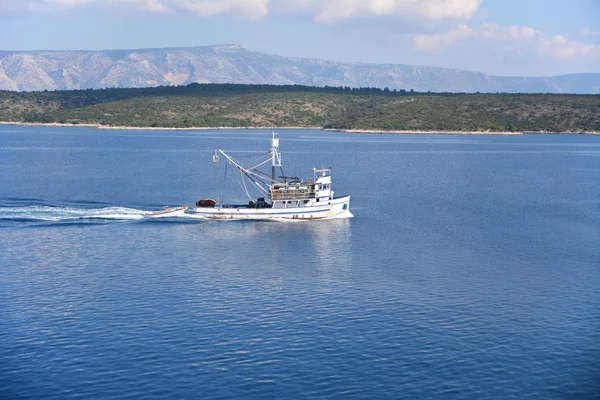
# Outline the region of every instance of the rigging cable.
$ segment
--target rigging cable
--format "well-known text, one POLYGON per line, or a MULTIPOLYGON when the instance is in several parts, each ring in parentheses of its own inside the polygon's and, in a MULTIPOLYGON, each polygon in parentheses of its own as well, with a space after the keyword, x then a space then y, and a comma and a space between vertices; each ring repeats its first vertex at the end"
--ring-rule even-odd
POLYGON ((224 190, 227 176, 228 164, 230 163, 226 162, 225 165, 225 169, 223 182, 221 186, 221 190, 219 202, 220 204, 224 204, 224 190))
MULTIPOLYGON (((244 191, 249 200, 252 200, 252 198, 247 188, 243 173, 240 169, 240 174, 241 182, 240 186, 244 191)), ((238 183, 239 185, 239 181, 238 179, 238 183)))

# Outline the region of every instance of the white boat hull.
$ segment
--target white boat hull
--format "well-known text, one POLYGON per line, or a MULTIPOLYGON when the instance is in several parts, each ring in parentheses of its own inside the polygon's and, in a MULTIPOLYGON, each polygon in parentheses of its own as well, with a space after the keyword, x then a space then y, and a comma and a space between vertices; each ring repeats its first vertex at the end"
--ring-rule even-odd
POLYGON ((242 206, 238 207, 234 206, 196 207, 192 211, 188 209, 187 214, 191 214, 198 217, 217 220, 317 220, 347 218, 352 218, 353 216, 349 209, 350 204, 350 196, 346 196, 311 204, 306 206, 279 208, 251 208, 242 206))

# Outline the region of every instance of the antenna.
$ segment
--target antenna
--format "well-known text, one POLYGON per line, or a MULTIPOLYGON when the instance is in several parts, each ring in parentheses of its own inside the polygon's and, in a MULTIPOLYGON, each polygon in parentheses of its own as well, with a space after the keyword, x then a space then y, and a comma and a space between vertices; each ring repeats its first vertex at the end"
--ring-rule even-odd
MULTIPOLYGON (((271 149, 272 161, 272 183, 275 183, 275 175, 276 177, 275 170, 277 166, 282 170, 281 157, 279 150, 279 138, 277 133, 273 131, 272 134, 272 145, 271 149)), ((281 170, 282 174, 283 176, 283 172, 281 170)))

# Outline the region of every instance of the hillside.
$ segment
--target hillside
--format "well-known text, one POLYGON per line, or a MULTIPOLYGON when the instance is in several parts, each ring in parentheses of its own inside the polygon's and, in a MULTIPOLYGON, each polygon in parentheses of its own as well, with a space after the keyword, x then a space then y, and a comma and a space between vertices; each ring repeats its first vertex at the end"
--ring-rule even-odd
POLYGON ((169 85, 186 85, 192 83, 225 83, 361 87, 371 87, 439 92, 494 93, 498 92, 515 93, 565 93, 598 94, 600 90, 600 73, 563 75, 554 77, 507 77, 486 75, 481 73, 455 69, 407 65, 353 63, 286 57, 250 51, 240 45, 218 45, 201 47, 99 51, 0 51, 0 90, 25 91, 155 87, 169 85))
POLYGON ((191 84, 187 86, 137 89, 116 89, 20 93, 12 92, 0 92, 0 121, 11 122, 44 123, 91 124, 112 126, 184 128, 189 127, 315 127, 335 129, 448 131, 522 131, 571 132, 600 131, 600 96, 577 95, 473 94, 422 93, 374 89, 322 88, 299 86, 191 84))

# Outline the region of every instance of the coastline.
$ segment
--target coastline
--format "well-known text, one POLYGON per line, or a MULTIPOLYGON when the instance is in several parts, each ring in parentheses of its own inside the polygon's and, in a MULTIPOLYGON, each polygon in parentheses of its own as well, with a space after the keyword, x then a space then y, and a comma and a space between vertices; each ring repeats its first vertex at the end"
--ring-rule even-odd
POLYGON ((368 129, 324 129, 322 130, 349 133, 378 134, 411 134, 434 135, 514 135, 556 134, 561 135, 600 135, 600 131, 570 132, 535 131, 474 131, 458 131, 454 130, 450 131, 413 130, 392 130, 388 131, 384 130, 368 129))
POLYGON ((187 127, 183 128, 165 127, 145 127, 123 126, 110 126, 98 124, 89 124, 83 123, 79 124, 59 123, 39 123, 0 121, 0 125, 28 126, 51 127, 85 127, 108 130, 150 130, 173 131, 215 130, 256 130, 275 129, 279 130, 286 129, 296 129, 319 130, 333 132, 371 134, 404 134, 427 135, 523 135, 546 134, 575 135, 600 135, 600 131, 570 132, 530 131, 526 132, 504 131, 458 131, 454 130, 450 131, 412 130, 393 130, 363 129, 325 129, 318 126, 296 126, 274 127, 187 127))
POLYGON ((434 135, 521 135, 525 134, 524 132, 494 131, 441 131, 419 130, 392 130, 388 131, 384 130, 356 129, 323 129, 327 131, 333 131, 347 133, 379 134, 411 134, 434 135))
POLYGON ((210 130, 254 130, 277 129, 299 129, 322 130, 322 128, 317 126, 296 126, 274 127, 205 127, 187 127, 183 128, 167 127, 147 127, 125 126, 113 126, 97 124, 91 124, 83 123, 79 124, 59 123, 40 123, 18 122, 14 122, 0 121, 0 125, 28 126, 51 127, 87 127, 108 130, 158 130, 177 131, 210 130))

